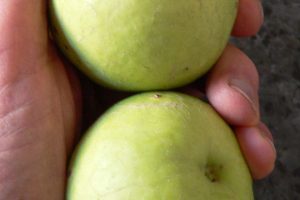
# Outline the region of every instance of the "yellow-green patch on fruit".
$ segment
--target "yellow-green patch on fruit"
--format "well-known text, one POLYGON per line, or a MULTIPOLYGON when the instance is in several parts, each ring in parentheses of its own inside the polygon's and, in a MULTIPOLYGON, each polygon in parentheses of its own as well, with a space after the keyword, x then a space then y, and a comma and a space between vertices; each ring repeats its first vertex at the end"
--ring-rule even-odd
POLYGON ((252 179, 245 161, 240 151, 239 146, 231 129, 208 104, 196 98, 179 93, 169 92, 153 92, 135 95, 120 102, 107 111, 85 135, 77 149, 70 168, 70 176, 68 181, 67 200, 95 200, 99 199, 104 200, 253 200, 252 179))
POLYGON ((208 71, 216 61, 222 52, 228 40, 235 20, 237 9, 237 0, 50 0, 50 17, 52 24, 52 34, 65 55, 76 65, 94 80, 108 87, 122 90, 137 91, 169 89, 187 84, 191 82, 208 71))

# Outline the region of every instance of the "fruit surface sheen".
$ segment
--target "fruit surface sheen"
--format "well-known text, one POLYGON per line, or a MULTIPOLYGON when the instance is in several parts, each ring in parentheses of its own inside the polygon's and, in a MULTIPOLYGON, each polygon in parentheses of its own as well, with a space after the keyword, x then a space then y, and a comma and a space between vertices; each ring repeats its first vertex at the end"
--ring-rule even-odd
POLYGON ((50 0, 50 17, 52 24, 52 34, 63 52, 71 61, 94 80, 103 85, 114 89, 134 91, 169 89, 190 83, 209 70, 221 54, 229 38, 231 30, 235 20, 237 8, 237 0, 106 0, 50 0))
POLYGON ((118 103, 102 116, 87 133, 82 140, 75 153, 71 164, 67 192, 67 200, 191 200, 253 200, 252 181, 249 171, 241 153, 234 135, 230 128, 207 103, 193 97, 178 93, 170 92, 150 92, 133 96, 118 103))

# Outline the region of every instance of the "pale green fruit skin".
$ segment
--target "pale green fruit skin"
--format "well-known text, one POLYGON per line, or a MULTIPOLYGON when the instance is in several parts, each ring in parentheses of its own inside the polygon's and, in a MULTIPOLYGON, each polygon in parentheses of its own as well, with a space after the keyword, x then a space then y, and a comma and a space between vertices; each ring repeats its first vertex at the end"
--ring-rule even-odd
POLYGON ((231 30, 235 20, 237 9, 237 0, 116 0, 51 0, 50 5, 50 16, 53 28, 53 36, 66 56, 82 70, 94 80, 108 87, 121 90, 138 91, 168 89, 184 85, 191 82, 208 71, 216 61, 222 52, 229 38, 231 30))
POLYGON ((87 133, 78 147, 71 164, 67 193, 67 200, 94 200, 98 199, 105 200, 253 200, 252 179, 233 133, 229 127, 208 104, 189 96, 172 92, 155 92, 136 95, 120 102, 111 108, 105 115, 101 117, 87 133), (207 171, 211 166, 216 172, 216 182, 210 180, 207 175, 207 171))

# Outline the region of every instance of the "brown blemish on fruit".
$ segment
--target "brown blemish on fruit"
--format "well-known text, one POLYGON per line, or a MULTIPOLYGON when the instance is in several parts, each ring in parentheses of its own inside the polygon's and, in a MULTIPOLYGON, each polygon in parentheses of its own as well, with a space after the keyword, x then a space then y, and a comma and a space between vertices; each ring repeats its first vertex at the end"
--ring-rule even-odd
POLYGON ((221 165, 211 165, 207 164, 205 167, 205 176, 213 183, 215 183, 220 181, 220 174, 223 168, 223 166, 221 165))
POLYGON ((161 98, 163 96, 160 94, 154 94, 154 98, 161 98))
POLYGON ((63 45, 63 46, 65 50, 69 50, 69 47, 67 45, 63 45))

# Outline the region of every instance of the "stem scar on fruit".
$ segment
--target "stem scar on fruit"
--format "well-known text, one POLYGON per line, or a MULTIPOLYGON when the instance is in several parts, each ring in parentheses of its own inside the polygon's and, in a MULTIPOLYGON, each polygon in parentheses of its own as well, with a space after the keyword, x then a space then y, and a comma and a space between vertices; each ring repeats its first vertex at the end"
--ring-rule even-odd
POLYGON ((163 96, 160 94, 156 94, 155 93, 154 98, 161 98, 163 96))

